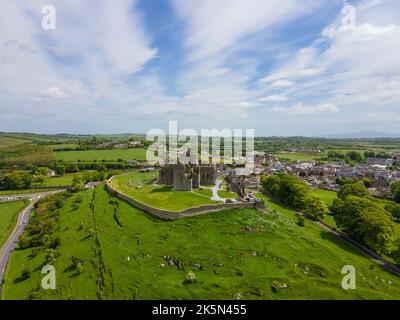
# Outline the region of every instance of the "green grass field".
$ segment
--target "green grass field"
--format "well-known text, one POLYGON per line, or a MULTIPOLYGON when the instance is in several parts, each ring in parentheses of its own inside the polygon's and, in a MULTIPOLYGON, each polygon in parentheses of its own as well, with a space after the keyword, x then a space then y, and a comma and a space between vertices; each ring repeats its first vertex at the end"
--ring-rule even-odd
POLYGON ((62 160, 68 162, 75 162, 79 160, 84 161, 93 161, 95 160, 100 161, 104 160, 109 161, 117 161, 119 158, 125 161, 130 160, 146 160, 146 150, 142 148, 135 148, 133 149, 125 149, 103 150, 96 150, 74 151, 65 151, 55 152, 55 160, 62 160))
POLYGON ((0 135, 0 149, 6 147, 28 143, 30 142, 24 139, 19 139, 17 138, 0 135))
POLYGON ((332 205, 337 196, 337 192, 329 190, 321 189, 314 189, 313 191, 312 189, 312 193, 320 197, 326 204, 329 208, 332 205))
POLYGON ((0 203, 0 249, 5 242, 12 231, 17 221, 18 214, 26 205, 24 201, 15 201, 13 202, 0 203))
POLYGON ((32 256, 32 249, 17 250, 12 255, 6 274, 3 299, 23 299, 27 298, 46 299, 221 299, 231 300, 240 293, 241 299, 400 299, 400 279, 387 272, 373 261, 365 257, 352 247, 308 221, 305 227, 296 226, 296 213, 272 202, 264 196, 268 207, 277 211, 263 212, 249 209, 226 211, 172 221, 155 220, 124 202, 112 197, 101 187, 76 194, 65 202, 61 210, 59 232, 61 243, 58 251, 60 255, 53 264, 57 271, 57 290, 42 290, 40 284, 42 277, 41 270, 47 253, 43 250, 32 256), (341 288, 341 268, 346 265, 354 265, 357 272, 357 289, 346 291, 341 288), (73 269, 71 260, 73 256, 83 259, 83 271, 79 274, 73 269), (185 284, 185 276, 190 270, 196 273, 196 281, 192 284, 185 284), (16 281, 25 267, 31 271, 30 277, 24 281, 16 281), (74 208, 73 203, 78 196, 82 198, 79 208, 74 208), (272 290, 274 284, 284 285, 288 287, 272 290), (116 204, 120 225, 114 219, 116 204), (174 263, 170 265, 163 256, 169 256, 174 263))
POLYGON ((218 203, 209 199, 201 194, 196 194, 192 192, 174 191, 172 187, 156 185, 154 183, 158 176, 158 172, 148 172, 144 173, 135 171, 125 175, 115 177, 110 181, 113 188, 135 199, 152 207, 173 211, 180 211, 189 208, 218 203))
POLYGON ((309 161, 316 160, 320 158, 325 156, 325 154, 323 153, 318 153, 314 154, 308 153, 304 153, 286 152, 281 152, 274 154, 279 158, 283 158, 288 159, 291 161, 309 161))
POLYGON ((47 178, 43 183, 43 184, 36 183, 32 184, 35 186, 50 187, 69 186, 73 184, 73 178, 76 176, 80 178, 86 173, 84 172, 78 172, 76 173, 67 173, 63 176, 59 176, 47 178))

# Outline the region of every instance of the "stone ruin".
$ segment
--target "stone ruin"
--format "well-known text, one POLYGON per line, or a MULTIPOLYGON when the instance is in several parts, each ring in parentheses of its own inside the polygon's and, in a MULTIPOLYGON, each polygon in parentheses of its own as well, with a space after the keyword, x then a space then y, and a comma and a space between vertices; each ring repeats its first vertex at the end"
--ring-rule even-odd
POLYGON ((245 176, 241 175, 237 175, 232 172, 230 172, 226 177, 226 182, 227 180, 229 187, 230 192, 235 192, 240 196, 238 197, 243 198, 246 194, 246 181, 245 176))
POLYGON ((179 163, 177 164, 168 164, 160 168, 159 173, 159 177, 157 181, 157 184, 172 186, 175 190, 180 191, 192 191, 193 188, 198 188, 202 185, 214 185, 216 181, 217 175, 216 169, 215 165, 199 165, 185 164, 179 163))

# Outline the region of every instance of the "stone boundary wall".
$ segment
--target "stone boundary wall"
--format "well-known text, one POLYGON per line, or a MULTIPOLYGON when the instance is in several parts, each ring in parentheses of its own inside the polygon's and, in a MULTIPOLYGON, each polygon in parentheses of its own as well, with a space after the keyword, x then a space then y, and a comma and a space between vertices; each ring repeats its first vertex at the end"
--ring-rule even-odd
POLYGON ((232 209, 257 208, 255 203, 244 202, 230 203, 226 203, 211 205, 207 205, 185 209, 185 210, 176 212, 159 209, 149 206, 122 193, 114 189, 110 184, 110 181, 116 176, 112 176, 106 183, 106 190, 111 194, 127 202, 134 207, 139 209, 157 218, 165 220, 174 220, 185 217, 199 215, 212 212, 215 212, 232 209))

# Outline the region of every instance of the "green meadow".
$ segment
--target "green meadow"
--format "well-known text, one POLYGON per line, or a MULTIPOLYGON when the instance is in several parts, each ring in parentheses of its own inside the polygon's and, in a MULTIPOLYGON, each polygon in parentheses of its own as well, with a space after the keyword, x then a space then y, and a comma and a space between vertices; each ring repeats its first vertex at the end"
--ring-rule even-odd
POLYGON ((174 191, 172 187, 157 185, 154 184, 158 176, 158 172, 141 172, 135 171, 128 174, 114 177, 111 181, 111 186, 124 194, 150 206, 161 209, 173 211, 180 211, 188 208, 211 204, 220 203, 209 199, 211 190, 197 190, 193 192, 174 191))
POLYGON ((41 270, 47 254, 46 250, 20 249, 13 252, 6 274, 3 299, 214 299, 320 299, 400 299, 400 279, 386 271, 372 260, 364 256, 351 246, 307 220, 306 227, 299 227, 296 223, 296 213, 273 202, 268 197, 264 196, 269 209, 264 212, 249 209, 233 210, 170 221, 156 220, 107 193, 103 186, 75 194, 64 203, 60 211, 58 234, 60 238, 57 257, 54 263, 57 273, 57 290, 43 290, 40 285, 42 277, 41 270), (342 275, 341 270, 344 265, 354 265, 357 272, 357 289, 346 291, 341 288, 342 275), (73 257, 81 259, 83 268, 78 272, 73 266, 73 257), (184 280, 189 271, 195 272, 196 280, 190 284, 184 280), (30 276, 25 280, 20 280, 23 269, 29 271, 30 276))
POLYGON ((19 212, 27 205, 24 201, 16 201, 10 202, 0 203, 0 249, 14 228, 17 221, 18 216, 19 212))
POLYGON ((62 176, 51 177, 46 179, 42 184, 38 183, 35 183, 32 185, 37 186, 48 187, 52 187, 69 186, 73 184, 73 180, 75 176, 76 177, 82 178, 86 172, 78 172, 76 173, 67 173, 62 176))
POLYGON ((18 145, 22 144, 29 143, 29 141, 22 139, 0 135, 0 149, 6 147, 8 147, 14 145, 18 145))
POLYGON ((280 152, 275 154, 278 158, 290 159, 288 160, 292 161, 308 161, 317 160, 326 155, 323 153, 314 153, 316 154, 310 153, 309 153, 289 152, 280 152))
POLYGON ((56 160, 62 160, 68 162, 77 162, 78 160, 87 162, 96 160, 99 161, 105 160, 108 161, 116 161, 120 159, 124 161, 131 160, 146 160, 146 149, 142 148, 133 148, 131 149, 124 149, 102 150, 96 150, 74 151, 64 151, 54 152, 56 160))

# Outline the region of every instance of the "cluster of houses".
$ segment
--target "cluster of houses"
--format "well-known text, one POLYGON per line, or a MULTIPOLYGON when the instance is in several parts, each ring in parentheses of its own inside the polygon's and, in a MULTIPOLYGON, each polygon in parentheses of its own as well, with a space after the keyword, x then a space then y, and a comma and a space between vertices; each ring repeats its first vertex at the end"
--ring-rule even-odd
POLYGON ((232 169, 228 170, 231 176, 243 177, 240 179, 235 177, 234 181, 240 181, 240 186, 252 189, 256 189, 260 188, 260 177, 263 175, 272 175, 281 172, 300 177, 310 185, 315 188, 321 188, 331 190, 340 190, 340 179, 358 179, 367 178, 372 182, 370 190, 371 194, 380 197, 386 197, 390 191, 389 186, 393 181, 400 180, 400 170, 392 168, 395 159, 400 159, 400 154, 395 154, 392 159, 376 158, 370 158, 366 159, 365 163, 361 163, 355 166, 351 166, 344 162, 322 164, 315 161, 301 161, 293 162, 281 160, 274 156, 256 154, 254 162, 254 167, 251 173, 247 172, 246 168, 232 169))
POLYGON ((131 141, 124 143, 126 142, 112 141, 106 141, 108 142, 104 142, 99 145, 100 148, 111 148, 122 149, 126 149, 130 147, 138 147, 142 145, 143 144, 139 141, 131 141))
POLYGON ((389 187, 390 183, 400 179, 400 170, 391 168, 395 159, 368 158, 365 163, 361 163, 355 166, 348 165, 344 162, 335 163, 319 164, 314 161, 299 161, 294 163, 282 161, 270 156, 266 162, 264 173, 269 175, 281 172, 285 172, 291 175, 297 176, 309 183, 312 187, 334 190, 340 189, 339 179, 359 179, 366 178, 372 181, 373 188, 371 188, 371 192, 377 196, 385 196, 389 191, 389 187))

